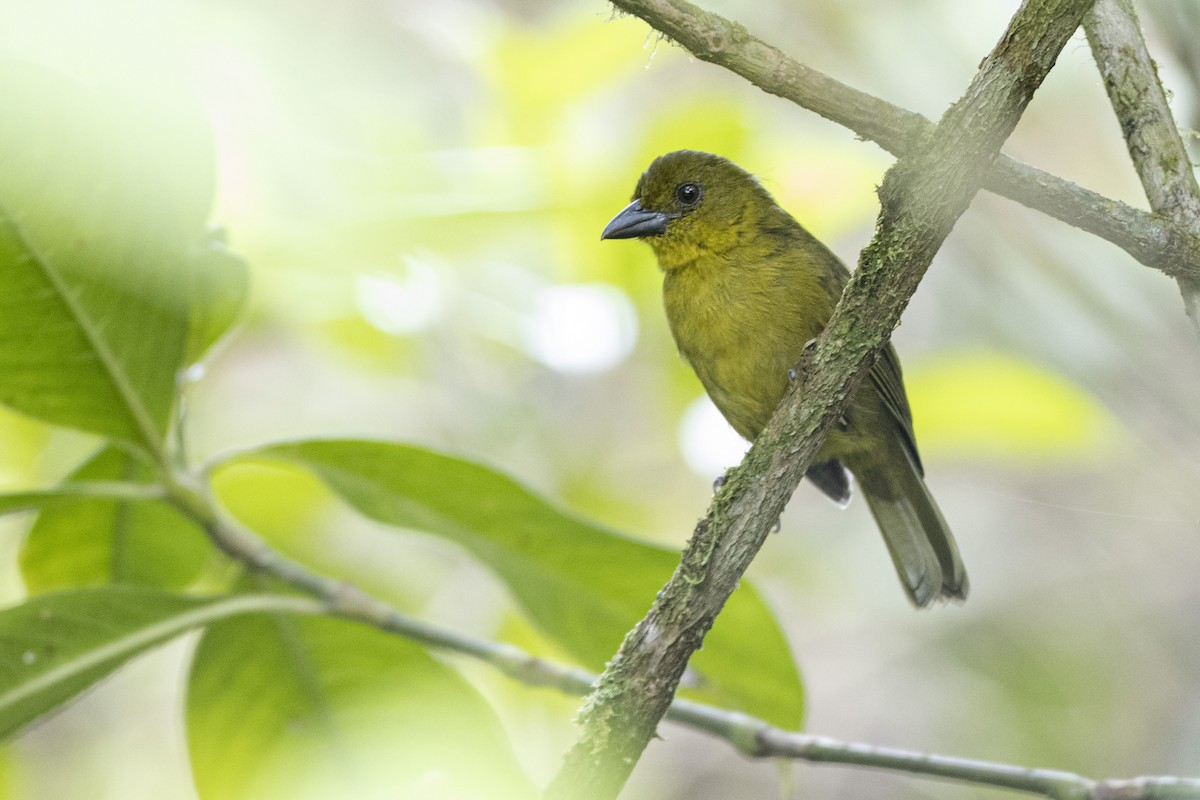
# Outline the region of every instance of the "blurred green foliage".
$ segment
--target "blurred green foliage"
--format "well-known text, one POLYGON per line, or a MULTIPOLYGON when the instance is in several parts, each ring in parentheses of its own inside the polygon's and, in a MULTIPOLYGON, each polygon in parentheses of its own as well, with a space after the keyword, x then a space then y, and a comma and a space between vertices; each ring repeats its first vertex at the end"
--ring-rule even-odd
MULTIPOLYGON (((675 355, 660 314, 659 279, 647 250, 597 241, 652 157, 684 146, 721 152, 757 174, 780 202, 849 261, 870 235, 876 185, 889 161, 877 149, 658 40, 643 23, 582 2, 185 2, 49 0, 0 7, 0 51, 53 86, 22 94, 11 65, 4 74, 0 200, 21 224, 0 229, 8 338, 0 337, 0 390, 6 403, 47 420, 133 440, 128 402, 89 377, 107 341, 161 432, 175 393, 175 368, 195 361, 247 304, 238 331, 187 374, 183 423, 192 464, 285 439, 369 437, 405 441, 495 464, 577 516, 677 549, 706 505, 712 476, 680 455, 680 417, 702 391, 675 355), (133 308, 142 291, 80 297, 104 324, 91 342, 33 288, 35 254, 69 277, 94 255, 122 280, 155 283, 190 307, 133 308), (34 353, 74 392, 68 409, 47 404, 57 393, 11 380, 34 353), (60 239, 50 205, 90 220, 88 241, 60 239), (552 311, 569 296, 591 298, 586 326, 552 311), (584 344, 625 343, 605 361, 584 344), (547 362, 548 343, 576 360, 547 362)), ((1105 775, 1196 772, 1199 649, 1191 621, 1196 605, 1200 367, 1173 285, 1104 244, 993 197, 981 196, 949 241, 896 332, 929 478, 972 568, 972 601, 918 616, 906 608, 865 510, 836 511, 803 487, 753 572, 764 605, 775 610, 806 675, 808 728, 823 735, 1105 775)), ((220 495, 241 520, 290 555, 361 584, 411 613, 486 638, 507 638, 555 659, 581 655, 529 620, 513 580, 442 536, 403 533, 351 514, 323 483, 303 471, 241 458, 214 476, 220 495)), ((944 0, 843 4, 713 4, 770 42, 847 82, 934 117, 957 96, 1012 11, 1011 3, 958 4, 944 0)), ((287 628, 318 667, 346 647, 401 664, 474 724, 514 789, 546 780, 569 736, 570 704, 475 671, 434 661, 404 643, 334 625, 240 617, 200 647, 209 687, 191 700, 214 721, 195 760, 214 759, 265 677, 235 657, 260 642, 277 665, 287 628)), ((51 798, 67 786, 114 794, 190 798, 176 699, 186 676, 184 655, 166 655, 161 668, 174 693, 158 704, 143 702, 142 687, 111 682, 6 745, 0 797, 51 798), (113 731, 141 731, 149 755, 128 759, 113 731)), ((128 504, 91 502, 9 522, 0 537, 3 598, 117 578, 155 586, 225 588, 232 580, 180 519, 128 504)), ((1130 203, 1141 201, 1085 44, 1069 46, 1006 150, 1130 203)), ((627 792, 629 798, 775 797, 775 772, 667 725, 627 792)), ((0 480, 13 491, 131 466, 90 437, 0 408, 0 480)), ((983 797, 983 793, 846 770, 802 768, 797 797, 983 797)), ((1153 49, 1182 116, 1196 116, 1186 37, 1148 17, 1153 49)), ((347 681, 396 701, 378 709, 332 704, 365 724, 412 698, 391 672, 375 677, 356 660, 347 681)), ((256 736, 287 721, 264 703, 256 736)), ((258 791, 253 762, 229 780, 258 791)), ((315 668, 316 684, 332 689, 338 673, 315 668)), ((744 680, 774 672, 746 659, 744 680)), ((431 739, 431 762, 453 756, 431 739)), ((781 688, 763 680, 756 704, 781 688)))
MULTIPOLYGON (((204 368, 186 366, 205 355, 237 319, 247 292, 246 265, 201 225, 212 169, 204 126, 147 91, 132 105, 118 91, 14 60, 3 75, 6 106, 27 124, 5 128, 3 146, 23 168, 0 186, 0 274, 13 288, 0 327, 0 385, 7 403, 44 421, 114 440, 65 476, 63 484, 127 487, 128 493, 105 498, 49 496, 18 550, 21 576, 31 599, 0 614, 10 645, 0 659, 0 714, 7 734, 45 716, 134 656, 190 629, 253 609, 232 600, 204 600, 134 591, 131 585, 179 590, 233 588, 196 523, 154 498, 137 499, 132 490, 152 487, 188 455, 187 407, 176 391, 204 377, 204 368), (97 137, 75 140, 67 120, 79 117, 97 137)), ((203 797, 324 796, 365 764, 368 791, 445 797, 478 795, 487 786, 498 796, 529 796, 533 786, 507 755, 508 745, 482 698, 471 705, 468 684, 418 647, 348 625, 277 618, 228 619, 207 629, 189 674, 188 740, 197 789, 203 797), (452 768, 464 749, 498 753, 498 773, 477 767, 465 776, 452 768), (335 743, 352 763, 317 757, 335 743), (401 750, 409 758, 367 756, 401 750)), ((363 514, 386 524, 438 535, 463 547, 497 574, 554 649, 598 671, 645 609, 675 563, 670 550, 644 545, 560 513, 504 475, 429 451, 377 442, 324 440, 276 447, 264 453, 305 465, 363 514)), ((690 693, 792 728, 801 722, 802 692, 793 658, 771 614, 751 587, 744 588, 698 659, 690 693)), ((219 481, 251 527, 283 532, 283 549, 319 524, 321 492, 263 490, 262 473, 251 470, 251 492, 234 477, 219 481)), ((412 331, 427 312, 377 278, 357 287, 377 316, 362 315, 387 332, 412 331)), ((603 287, 571 293, 604 326, 608 321, 598 299, 620 307, 625 295, 603 287)), ((37 509, 37 494, 17 492, 4 497, 7 510, 37 509)), ((573 351, 550 342, 537 350, 577 370, 573 351)), ((438 280, 423 261, 409 259, 411 277, 438 280)), ((553 301, 545 303, 549 324, 564 318, 553 301)), ((616 339, 632 340, 632 310, 616 339)), ((316 558, 313 569, 328 574, 330 564, 316 558)), ((610 363, 628 355, 601 353, 610 363)))
POLYGON ((493 709, 457 672, 414 644, 341 620, 255 616, 233 618, 207 628, 196 650, 187 688, 188 747, 201 798, 324 798, 351 795, 357 798, 414 797, 492 797, 502 800, 532 797, 535 789, 519 767, 493 709), (465 753, 469 753, 470 769, 463 769, 465 753))

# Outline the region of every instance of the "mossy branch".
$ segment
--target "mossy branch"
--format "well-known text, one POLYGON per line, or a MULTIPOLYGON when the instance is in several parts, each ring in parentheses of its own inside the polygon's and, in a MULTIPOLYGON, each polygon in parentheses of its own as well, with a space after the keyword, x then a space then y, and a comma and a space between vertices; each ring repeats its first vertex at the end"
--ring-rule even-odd
POLYGON ((881 210, 874 239, 862 253, 858 267, 822 336, 806 355, 782 403, 739 467, 732 470, 684 551, 679 568, 658 595, 650 612, 628 635, 582 708, 580 737, 547 790, 547 798, 596 800, 616 797, 665 714, 688 661, 755 556, 838 416, 892 331, 937 250, 984 181, 990 167, 1036 90, 1091 5, 1091 0, 1029 0, 1024 3, 962 97, 946 113, 937 127, 912 137, 908 152, 889 170, 880 189, 881 210))
MULTIPOLYGON (((1194 235, 1200 234, 1200 192, 1193 168, 1171 112, 1167 97, 1145 43, 1131 0, 1097 0, 1092 11, 1086 15, 1083 24, 1095 59, 1126 142, 1128 151, 1153 211, 1160 217, 1194 235)), ((1200 336, 1200 279, 1190 274, 1178 274, 1177 278, 1188 316, 1200 336)))

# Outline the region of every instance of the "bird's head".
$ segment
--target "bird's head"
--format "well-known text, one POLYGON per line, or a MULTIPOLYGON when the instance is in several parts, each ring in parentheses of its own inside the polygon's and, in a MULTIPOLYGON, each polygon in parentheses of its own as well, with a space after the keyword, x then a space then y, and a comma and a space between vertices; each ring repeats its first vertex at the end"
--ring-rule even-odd
POLYGON ((776 208, 772 199, 753 176, 725 158, 705 152, 680 150, 656 158, 638 181, 632 202, 609 222, 602 234, 602 239, 640 238, 652 246, 662 269, 669 270, 683 266, 706 254, 721 254, 754 236, 757 232, 763 215, 776 208))

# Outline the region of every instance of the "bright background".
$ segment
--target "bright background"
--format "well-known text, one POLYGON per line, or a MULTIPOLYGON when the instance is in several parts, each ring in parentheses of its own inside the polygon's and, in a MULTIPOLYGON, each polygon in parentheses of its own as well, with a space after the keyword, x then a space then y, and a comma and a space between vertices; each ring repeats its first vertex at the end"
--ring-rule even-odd
MULTIPOLYGON (((874 189, 891 160, 877 147, 687 54, 601 2, 238 0, 43 0, 0 7, 0 53, 58 66, 83 80, 120 82, 194 99, 215 132, 220 181, 214 219, 253 270, 249 317, 190 391, 191 448, 196 459, 285 437, 363 435, 410 441, 466 455, 503 469, 577 513, 647 539, 679 548, 707 506, 711 481, 742 449, 675 354, 660 308, 659 276, 647 247, 598 238, 654 155, 685 147, 721 152, 755 173, 788 209, 851 264, 872 233, 874 189)), ((808 731, 838 738, 1109 776, 1200 773, 1200 629, 1200 491, 1200 357, 1174 284, 1105 243, 986 193, 957 226, 896 331, 930 484, 957 535, 973 581, 969 603, 917 613, 907 605, 864 505, 841 511, 802 486, 751 573, 782 620, 808 685, 808 731)), ((958 96, 1014 11, 1016 2, 729 2, 705 5, 839 80, 935 118, 958 96)), ((177 699, 183 643, 142 660, 3 750, 0 785, 12 797, 192 798, 177 699)), ((702 736, 667 725, 634 775, 628 798, 777 798, 815 798, 999 796, 843 767, 795 767, 790 778, 702 736)), ((1117 199, 1145 206, 1083 37, 1069 44, 1005 151, 1117 199)), ((513 621, 504 589, 447 545, 412 537, 356 554, 400 586, 421 616, 484 636, 513 621)), ((548 780, 571 737, 571 702, 468 671, 499 707, 523 765, 537 782, 548 780)), ((1160 0, 1141 9, 1182 125, 1197 127, 1195 5, 1160 0)), ((17 486, 59 475, 92 444, 0 410, 0 479, 17 486)), ((20 594, 10 562, 23 528, 11 523, 0 532, 7 601, 20 594)))

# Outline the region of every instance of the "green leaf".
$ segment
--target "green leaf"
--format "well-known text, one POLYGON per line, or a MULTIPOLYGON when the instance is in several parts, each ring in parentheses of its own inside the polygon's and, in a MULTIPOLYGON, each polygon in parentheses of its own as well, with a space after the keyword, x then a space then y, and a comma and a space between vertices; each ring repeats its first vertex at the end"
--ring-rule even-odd
MULTIPOLYGON (((627 538, 560 511, 509 478, 485 467, 419 448, 382 442, 352 441, 311 441, 269 447, 255 455, 285 459, 312 471, 360 512, 378 521, 443 537, 462 546, 503 580, 535 625, 588 667, 598 671, 615 652, 625 633, 643 616, 679 561, 676 553, 627 538)), ((728 604, 691 664, 698 679, 689 696, 752 713, 780 726, 796 727, 802 718, 803 693, 797 669, 775 619, 753 587, 744 583, 728 604)))
POLYGON ((248 268, 243 260, 228 249, 218 235, 211 236, 196 255, 193 263, 191 309, 186 361, 190 364, 200 361, 210 348, 227 333, 240 316, 246 303, 249 286, 248 268))
MULTIPOLYGON (((23 579, 31 594, 61 588, 95 585, 117 582, 176 589, 184 588, 196 579, 214 550, 203 530, 165 503, 157 501, 104 498, 89 498, 44 509, 20 548, 19 562, 23 579)), ((152 489, 156 487, 145 483, 153 474, 143 462, 116 448, 104 449, 70 475, 69 481, 92 482, 110 481, 152 489)))
POLYGON ((353 623, 332 619, 254 616, 211 625, 202 638, 191 670, 186 709, 190 758, 200 797, 214 800, 351 797, 363 800, 374 798, 523 798, 536 796, 532 785, 519 768, 494 712, 467 681, 414 644, 353 623))
POLYGON ((232 615, 265 610, 309 613, 319 609, 315 602, 289 597, 250 595, 211 599, 186 598, 137 587, 114 587, 74 590, 40 596, 0 612, 0 736, 7 736, 32 721, 53 710, 116 669, 132 657, 183 632, 232 615))
POLYGON ((137 96, 125 91, 87 88, 51 70, 11 61, 0 61, 0 160, 5 165, 0 180, 0 336, 0 402, 44 420, 134 442, 152 453, 159 453, 174 399, 175 374, 183 361, 187 333, 190 255, 202 237, 212 194, 214 172, 210 136, 199 115, 170 98, 137 96))

